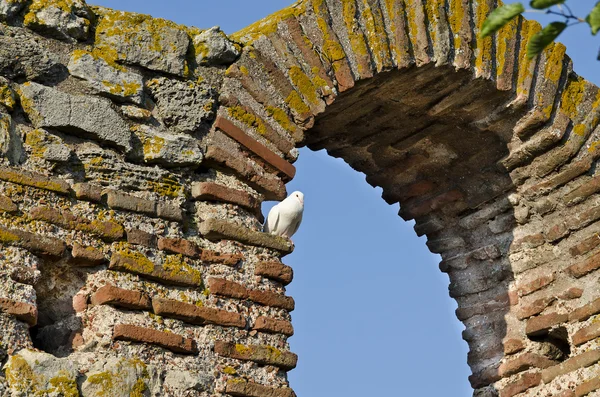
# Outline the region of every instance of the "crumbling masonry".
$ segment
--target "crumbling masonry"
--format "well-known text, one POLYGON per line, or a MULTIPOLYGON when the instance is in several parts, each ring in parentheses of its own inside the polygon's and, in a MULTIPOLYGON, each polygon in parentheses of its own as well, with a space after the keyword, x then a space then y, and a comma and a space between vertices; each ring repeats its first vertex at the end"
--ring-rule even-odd
POLYGON ((219 29, 200 30, 145 16, 86 5, 82 0, 0 0, 0 297, 0 396, 200 396, 293 397, 286 375, 298 359, 288 348, 294 300, 284 292, 294 273, 280 260, 293 249, 289 241, 260 232, 262 201, 284 199, 299 146, 325 150, 367 175, 367 183, 383 188, 386 203, 400 203, 400 217, 416 220, 416 234, 427 236, 429 249, 443 257, 439 268, 450 275, 450 295, 458 301, 457 317, 464 323, 474 396, 591 396, 600 391, 600 287, 600 176, 595 175, 600 149, 600 89, 574 74, 563 44, 552 44, 538 59, 526 60, 525 43, 541 26, 525 19, 515 20, 492 38, 479 39, 477 33, 494 0, 304 0, 227 38, 219 29))

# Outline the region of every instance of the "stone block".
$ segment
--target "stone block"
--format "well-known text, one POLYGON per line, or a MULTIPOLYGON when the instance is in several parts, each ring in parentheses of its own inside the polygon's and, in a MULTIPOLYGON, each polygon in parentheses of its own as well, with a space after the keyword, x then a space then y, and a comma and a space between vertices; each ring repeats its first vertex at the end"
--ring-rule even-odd
POLYGON ((197 349, 193 340, 170 332, 164 332, 129 324, 118 324, 114 326, 113 336, 113 340, 120 340, 141 343, 153 344, 159 346, 176 353, 185 354, 197 354, 197 349))

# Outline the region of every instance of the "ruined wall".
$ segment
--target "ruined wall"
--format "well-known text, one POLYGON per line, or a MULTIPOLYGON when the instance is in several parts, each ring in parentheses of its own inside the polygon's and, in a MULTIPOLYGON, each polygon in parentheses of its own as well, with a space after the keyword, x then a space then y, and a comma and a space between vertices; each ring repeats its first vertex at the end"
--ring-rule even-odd
POLYGON ((525 19, 515 20, 493 38, 479 39, 476 34, 494 1, 304 0, 228 38, 216 29, 204 31, 145 16, 89 6, 78 0, 0 0, 0 119, 0 324, 1 395, 124 396, 201 396, 292 397, 285 373, 296 366, 297 357, 288 348, 294 300, 284 292, 294 273, 280 260, 294 249, 287 240, 260 232, 262 200, 282 200, 286 182, 293 178, 298 145, 325 150, 366 174, 368 183, 383 188, 386 203, 400 203, 400 217, 416 220, 416 234, 427 236, 430 251, 442 254, 441 270, 450 274, 450 295, 458 301, 457 317, 464 323, 475 396, 580 396, 597 394, 600 353, 596 315, 600 313, 598 195, 599 89, 573 73, 563 45, 553 43, 538 59, 526 60, 524 44, 541 26, 525 19))

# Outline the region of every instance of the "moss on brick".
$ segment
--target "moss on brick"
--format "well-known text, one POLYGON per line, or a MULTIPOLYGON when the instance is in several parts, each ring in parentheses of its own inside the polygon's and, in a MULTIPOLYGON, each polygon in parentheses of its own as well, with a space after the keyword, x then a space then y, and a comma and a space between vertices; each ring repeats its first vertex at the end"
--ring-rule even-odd
POLYGON ((256 130, 259 134, 264 135, 266 132, 266 127, 261 119, 253 114, 246 111, 243 107, 239 106, 235 106, 227 109, 230 116, 248 126, 256 130))

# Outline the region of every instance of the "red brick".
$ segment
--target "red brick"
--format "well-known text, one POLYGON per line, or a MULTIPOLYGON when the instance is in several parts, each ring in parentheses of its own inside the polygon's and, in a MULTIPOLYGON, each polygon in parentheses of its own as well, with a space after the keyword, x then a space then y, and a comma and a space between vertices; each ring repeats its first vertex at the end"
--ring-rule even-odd
POLYGON ((268 163, 269 164, 276 169, 289 180, 294 178, 296 171, 294 166, 276 154, 259 142, 249 136, 243 131, 228 120, 220 116, 219 116, 215 123, 215 127, 222 131, 268 163))
POLYGON ((288 311, 293 311, 295 308, 295 303, 293 298, 269 291, 249 290, 249 299, 257 303, 267 306, 276 307, 284 309, 288 311))
POLYGON ((181 254, 193 258, 200 258, 201 250, 196 243, 185 239, 177 238, 162 238, 162 237, 158 239, 158 249, 178 254, 181 254))
POLYGON ((294 333, 293 326, 289 321, 273 319, 265 316, 261 316, 257 318, 253 327, 253 330, 269 333, 279 334, 283 334, 287 336, 292 336, 294 333))
POLYGON ((512 397, 525 391, 540 384, 542 377, 540 373, 529 373, 521 375, 518 379, 507 384, 499 393, 499 397, 512 397))
POLYGON ((184 354, 193 354, 197 353, 197 349, 193 340, 170 332, 163 332, 152 329, 137 326, 128 324, 118 324, 114 326, 113 340, 119 340, 143 343, 154 344, 174 352, 184 354))
POLYGON ((162 201, 157 203, 156 209, 157 217, 177 222, 182 222, 184 218, 183 211, 179 205, 174 202, 166 202, 162 201))
POLYGON ((30 326, 33 326, 37 324, 38 311, 36 306, 28 304, 24 302, 19 302, 15 301, 5 298, 0 298, 0 311, 7 313, 16 317, 17 319, 26 323, 30 326))
POLYGON ((499 370, 500 376, 504 378, 531 368, 541 368, 539 369, 547 368, 557 363, 557 362, 537 354, 527 352, 500 365, 499 370))
POLYGON ((279 262, 271 261, 258 262, 255 268, 255 275, 261 276, 275 280, 280 282, 284 285, 288 285, 292 281, 293 277, 293 269, 279 262))
POLYGON ((156 235, 149 233, 136 229, 132 229, 127 231, 127 243, 132 244, 140 245, 151 248, 157 248, 157 239, 156 235))
POLYGON ((201 182, 193 184, 192 189, 192 197, 197 200, 214 201, 233 203, 253 211, 257 210, 260 206, 260 201, 245 191, 233 189, 210 182, 201 182))
POLYGON ((77 198, 77 199, 89 201, 99 203, 102 201, 102 196, 103 188, 102 186, 85 183, 77 183, 73 185, 73 189, 77 198))
POLYGON ((587 367, 594 364, 600 360, 600 350, 590 350, 573 357, 572 357, 561 363, 555 366, 542 370, 542 377, 545 383, 551 382, 554 378, 571 372, 581 368, 587 367))
POLYGON ((157 216, 156 209, 157 201, 140 198, 132 195, 117 191, 107 191, 107 202, 108 206, 115 209, 131 211, 140 213, 155 217, 157 216))
POLYGON ((581 384, 576 387, 575 392, 575 396, 578 397, 582 397, 587 395, 592 392, 597 390, 600 389, 600 377, 597 376, 595 377, 587 380, 581 384))
POLYGON ((208 250, 203 249, 201 255, 201 261, 208 263, 215 263, 224 265, 229 266, 236 266, 240 261, 244 259, 243 255, 241 253, 231 254, 221 253, 216 251, 208 250))
POLYGON ((535 248, 544 244, 545 240, 544 236, 540 233, 526 236, 516 239, 512 242, 510 247, 511 251, 516 251, 522 249, 528 249, 535 248))
POLYGON ((541 289, 545 287, 551 283, 555 280, 555 273, 550 274, 541 276, 527 283, 522 284, 518 282, 517 286, 520 296, 524 296, 532 293, 541 289))
POLYGON ((518 339, 510 339, 505 341, 504 342, 504 353, 507 355, 513 354, 523 350, 525 346, 522 340, 518 339))
POLYGON ((569 321, 572 322, 583 321, 587 319, 593 315, 600 313, 600 298, 599 298, 591 302, 572 311, 569 315, 569 321))
POLYGON ((550 313, 550 314, 543 315, 531 318, 527 321, 526 328, 526 334, 529 336, 533 336, 543 334, 550 330, 554 326, 561 324, 567 321, 569 317, 567 314, 550 313))
POLYGON ((585 254, 589 252, 593 249, 600 245, 600 237, 597 232, 591 236, 581 241, 570 248, 569 251, 572 256, 577 256, 585 254))
POLYGON ((92 267, 101 265, 107 261, 103 252, 103 251, 97 248, 89 246, 85 247, 77 243, 74 243, 71 252, 71 257, 69 262, 77 266, 86 267, 92 267))
POLYGON ((246 320, 241 314, 213 308, 201 307, 195 305, 177 301, 158 298, 152 299, 152 306, 155 314, 165 317, 174 318, 193 324, 201 325, 208 324, 213 324, 221 326, 242 328, 246 328, 246 320))
POLYGON ((202 236, 210 240, 234 240, 245 244, 269 248, 279 251, 285 254, 293 252, 293 244, 287 239, 273 234, 256 231, 228 221, 212 218, 208 218, 200 223, 199 230, 202 236))
POLYGON ((26 249, 37 255, 58 258, 62 257, 66 251, 66 246, 64 242, 56 238, 37 235, 23 230, 9 229, 0 226, 0 243, 18 246, 26 249))
POLYGON ((297 355, 287 351, 282 351, 271 346, 261 345, 244 345, 231 343, 217 340, 215 343, 214 351, 221 356, 244 361, 252 361, 262 365, 272 365, 287 371, 296 367, 297 361, 297 355))
POLYGON ((150 299, 146 294, 136 291, 128 290, 109 285, 106 285, 97 290, 92 296, 91 301, 92 305, 110 305, 129 309, 150 311, 152 307, 150 299))
POLYGON ((539 299, 526 306, 522 306, 517 310, 516 315, 520 320, 536 315, 540 313, 556 300, 556 297, 552 296, 539 299))
POLYGON ((572 339, 573 343, 577 346, 596 338, 600 335, 600 322, 595 322, 590 325, 583 328, 579 330, 573 335, 572 339))
POLYGON ((547 229, 544 233, 546 240, 550 242, 554 242, 569 234, 569 229, 566 224, 566 223, 562 221, 558 223, 547 229))
POLYGON ((570 288, 560 295, 558 296, 560 299, 567 300, 575 299, 580 298, 583 294, 583 290, 580 288, 572 287, 574 288, 570 288))
POLYGON ((70 185, 62 179, 52 177, 48 177, 44 175, 23 170, 22 169, 6 167, 0 167, 0 179, 17 184, 33 187, 55 192, 60 194, 69 195, 71 191, 70 185))
POLYGON ((74 296, 72 300, 73 309, 74 309, 76 313, 80 313, 86 310, 88 305, 88 296, 82 293, 79 293, 75 295, 74 296))
POLYGON ((245 287, 238 283, 223 279, 217 278, 210 278, 208 281, 208 287, 212 295, 213 294, 238 299, 247 299, 249 295, 248 291, 245 287))
POLYGON ((18 207, 15 205, 11 199, 3 195, 0 195, 0 212, 2 212, 13 213, 18 211, 18 207))
POLYGON ((570 266, 565 270, 569 273, 574 277, 579 278, 591 272, 600 268, 600 251, 592 256, 583 261, 570 266))
POLYGON ((240 379, 229 380, 226 386, 225 393, 235 397, 296 397, 296 395, 292 389, 288 388, 274 388, 260 385, 252 382, 248 382, 240 379))

